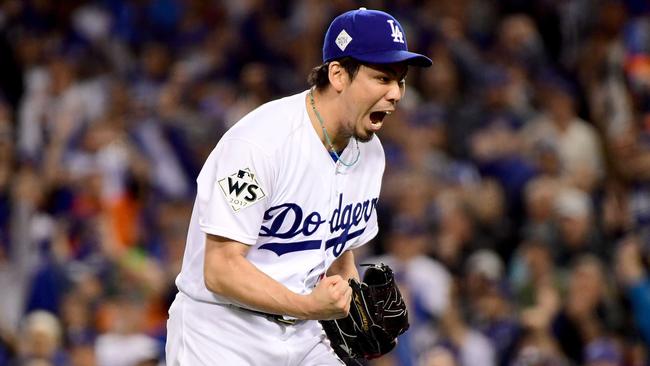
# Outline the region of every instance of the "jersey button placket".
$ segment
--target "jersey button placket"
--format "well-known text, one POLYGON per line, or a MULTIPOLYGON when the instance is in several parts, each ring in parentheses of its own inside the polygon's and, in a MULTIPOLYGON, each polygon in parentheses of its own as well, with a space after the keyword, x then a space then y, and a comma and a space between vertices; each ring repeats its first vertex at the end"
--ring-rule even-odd
POLYGON ((339 167, 341 166, 338 161, 335 166, 334 172, 329 179, 330 183, 329 198, 329 205, 328 214, 327 229, 325 233, 322 245, 324 263, 327 268, 328 264, 327 251, 326 244, 329 239, 335 235, 331 230, 334 224, 330 221, 334 218, 333 217, 334 212, 337 207, 338 203, 338 198, 339 190, 337 184, 337 178, 339 174, 339 167))
MULTIPOLYGON (((340 209, 343 207, 339 207, 339 200, 341 200, 341 206, 343 206, 346 198, 344 195, 346 178, 347 178, 346 170, 350 168, 340 165, 337 170, 337 174, 334 175, 333 180, 333 184, 331 198, 330 202, 331 204, 330 214, 332 218, 335 209, 340 209)), ((338 257, 336 254, 336 250, 339 246, 335 246, 330 248, 334 257, 334 261, 338 257)), ((331 230, 328 239, 336 237, 342 233, 338 231, 332 233, 331 230)), ((341 218, 341 212, 339 212, 339 221, 341 218)), ((331 224, 330 228, 335 225, 331 224)), ((343 252, 341 251, 339 255, 343 252)))

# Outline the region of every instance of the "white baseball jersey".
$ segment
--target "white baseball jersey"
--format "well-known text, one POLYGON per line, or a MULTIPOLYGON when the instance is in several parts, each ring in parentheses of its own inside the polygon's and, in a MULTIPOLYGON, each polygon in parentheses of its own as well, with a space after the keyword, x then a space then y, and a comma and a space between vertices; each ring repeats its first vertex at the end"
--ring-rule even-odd
MULTIPOLYGON (((301 93, 264 104, 243 118, 225 134, 207 159, 197 179, 198 189, 190 224, 181 272, 175 281, 178 289, 195 300, 224 304, 232 302, 208 290, 204 285, 203 270, 206 233, 225 237, 251 246, 246 258, 262 271, 294 292, 301 294, 309 293, 320 277, 343 251, 357 247, 367 242, 377 234, 376 206, 385 164, 384 151, 377 136, 365 143, 358 143, 360 158, 351 168, 334 161, 323 145, 308 116, 305 101, 307 91, 301 93)), ((352 139, 341 155, 343 162, 353 161, 357 153, 357 144, 352 139)))

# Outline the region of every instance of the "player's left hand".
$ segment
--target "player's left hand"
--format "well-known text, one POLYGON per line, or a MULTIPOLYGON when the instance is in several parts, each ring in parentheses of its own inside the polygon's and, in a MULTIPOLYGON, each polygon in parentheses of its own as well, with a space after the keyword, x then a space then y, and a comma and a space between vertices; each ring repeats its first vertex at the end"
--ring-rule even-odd
POLYGON ((364 272, 363 283, 353 279, 349 279, 349 285, 352 290, 352 301, 348 316, 342 319, 321 321, 322 326, 330 341, 332 347, 336 353, 342 360, 362 358, 369 359, 377 358, 393 349, 397 343, 397 337, 409 328, 408 317, 408 312, 402 296, 395 282, 393 271, 386 265, 380 264, 378 265, 368 265, 368 269, 364 272))

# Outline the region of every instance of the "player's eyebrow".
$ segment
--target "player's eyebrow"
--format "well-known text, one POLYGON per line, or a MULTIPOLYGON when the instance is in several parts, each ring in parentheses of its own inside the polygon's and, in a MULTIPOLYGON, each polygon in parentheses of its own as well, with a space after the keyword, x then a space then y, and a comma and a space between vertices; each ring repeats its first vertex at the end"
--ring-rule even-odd
POLYGON ((386 65, 372 64, 366 66, 377 71, 382 72, 389 75, 390 77, 400 81, 405 79, 407 75, 408 71, 408 66, 405 66, 402 72, 400 74, 401 64, 391 65, 386 65))

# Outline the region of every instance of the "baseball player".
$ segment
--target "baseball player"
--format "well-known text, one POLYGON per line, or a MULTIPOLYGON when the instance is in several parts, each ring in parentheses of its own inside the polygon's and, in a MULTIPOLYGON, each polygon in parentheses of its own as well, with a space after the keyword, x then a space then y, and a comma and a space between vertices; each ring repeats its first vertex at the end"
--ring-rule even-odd
POLYGON ((403 96, 405 77, 409 66, 431 66, 431 59, 408 51, 404 31, 396 19, 386 13, 362 8, 339 15, 330 25, 324 40, 322 65, 313 70, 309 78, 312 88, 301 93, 264 104, 237 122, 222 138, 207 159, 197 179, 198 189, 190 224, 181 272, 175 281, 179 291, 169 310, 167 347, 167 365, 342 365, 326 339, 318 320, 344 318, 349 311, 351 290, 346 280, 359 277, 351 250, 371 240, 377 233, 376 208, 385 161, 383 149, 375 134, 403 96))

